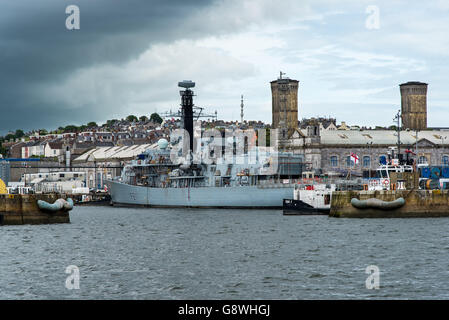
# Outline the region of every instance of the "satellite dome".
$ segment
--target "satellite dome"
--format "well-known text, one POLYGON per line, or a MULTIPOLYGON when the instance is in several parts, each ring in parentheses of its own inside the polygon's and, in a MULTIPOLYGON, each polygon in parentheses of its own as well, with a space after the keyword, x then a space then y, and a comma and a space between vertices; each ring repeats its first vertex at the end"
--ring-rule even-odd
POLYGON ((159 139, 157 143, 158 143, 158 147, 162 150, 166 149, 167 148, 169 143, 166 139, 162 138, 160 139, 159 139))

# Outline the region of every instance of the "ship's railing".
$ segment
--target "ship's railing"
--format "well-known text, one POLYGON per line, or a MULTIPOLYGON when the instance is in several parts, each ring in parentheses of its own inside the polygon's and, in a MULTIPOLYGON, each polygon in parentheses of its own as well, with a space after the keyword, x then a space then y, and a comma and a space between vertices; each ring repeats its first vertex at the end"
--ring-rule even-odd
POLYGON ((168 158, 169 159, 165 158, 163 159, 156 159, 148 160, 150 159, 137 160, 133 160, 131 164, 135 166, 149 166, 147 165, 153 166, 172 165, 174 166, 178 164, 175 164, 168 158))
POLYGON ((293 186, 298 183, 298 179, 269 179, 267 180, 259 180, 257 184, 257 187, 264 188, 284 188, 282 187, 288 188, 293 186))
POLYGON ((34 187, 34 191, 37 193, 62 193, 63 189, 62 186, 55 184, 46 184, 44 185, 40 184, 36 184, 34 187))

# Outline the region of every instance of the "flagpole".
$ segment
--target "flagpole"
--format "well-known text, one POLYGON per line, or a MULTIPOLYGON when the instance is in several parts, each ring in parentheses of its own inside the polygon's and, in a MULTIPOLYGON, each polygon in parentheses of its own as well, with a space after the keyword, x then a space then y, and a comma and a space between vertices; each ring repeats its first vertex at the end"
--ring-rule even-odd
POLYGON ((354 172, 356 169, 356 162, 358 159, 357 155, 355 153, 354 156, 354 172))

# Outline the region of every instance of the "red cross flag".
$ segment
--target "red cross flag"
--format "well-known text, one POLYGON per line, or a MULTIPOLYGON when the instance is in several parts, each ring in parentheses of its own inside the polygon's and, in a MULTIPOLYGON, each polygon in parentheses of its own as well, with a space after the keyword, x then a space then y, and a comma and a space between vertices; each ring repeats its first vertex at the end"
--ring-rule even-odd
POLYGON ((351 156, 351 160, 355 162, 353 163, 356 164, 359 162, 359 158, 355 153, 351 153, 350 156, 351 156))

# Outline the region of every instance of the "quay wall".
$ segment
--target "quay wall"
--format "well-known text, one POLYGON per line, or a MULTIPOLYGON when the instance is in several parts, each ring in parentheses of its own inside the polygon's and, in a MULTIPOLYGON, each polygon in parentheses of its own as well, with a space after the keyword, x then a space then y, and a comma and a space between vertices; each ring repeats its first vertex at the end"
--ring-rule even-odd
POLYGON ((390 191, 341 191, 333 192, 331 203, 330 217, 365 218, 398 218, 421 217, 449 217, 449 190, 394 190, 390 191), (351 199, 356 198, 360 200, 365 200, 374 198, 385 201, 393 201, 401 197, 405 199, 405 205, 397 209, 385 210, 369 208, 370 209, 359 209, 352 206, 351 199))
POLYGON ((39 209, 36 201, 41 200, 52 203, 63 196, 56 194, 28 194, 24 195, 10 194, 0 194, 0 225, 10 225, 35 224, 70 223, 69 213, 65 211, 51 212, 45 212, 39 209))

